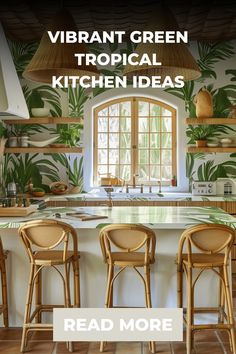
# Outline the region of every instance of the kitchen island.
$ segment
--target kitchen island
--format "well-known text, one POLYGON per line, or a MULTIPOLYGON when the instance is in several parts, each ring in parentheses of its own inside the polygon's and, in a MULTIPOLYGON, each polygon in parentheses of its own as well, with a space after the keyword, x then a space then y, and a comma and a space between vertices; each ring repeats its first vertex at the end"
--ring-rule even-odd
MULTIPOLYGON (((120 192, 116 191, 111 193, 111 201, 113 206, 171 206, 188 207, 186 206, 195 207, 215 207, 223 209, 229 214, 236 215, 236 195, 199 196, 195 196, 190 193, 180 192, 164 192, 160 193, 157 191, 150 193, 146 192, 142 193, 137 192, 140 190, 131 190, 130 193, 120 192)), ((95 206, 106 205, 110 204, 108 195, 103 191, 95 190, 88 193, 77 194, 53 195, 47 195, 42 198, 46 202, 48 206, 52 207, 67 206, 71 207, 86 206, 95 206)))
MULTIPOLYGON (((55 218, 59 216, 61 220, 70 224, 78 231, 78 243, 81 254, 81 303, 83 307, 104 307, 104 302, 106 279, 106 269, 102 259, 98 235, 101 228, 104 224, 117 223, 141 223, 155 230, 157 240, 156 249, 156 262, 152 268, 152 298, 154 307, 176 307, 176 271, 175 258, 181 233, 189 226, 202 223, 219 223, 229 225, 236 229, 236 219, 219 208, 204 207, 132 207, 94 207, 72 208, 67 207, 59 208, 49 208, 38 211, 25 218, 15 217, 0 217, 0 232, 5 249, 10 251, 7 262, 9 297, 9 314, 11 326, 22 326, 29 271, 29 261, 17 232, 18 227, 28 220, 50 218, 55 218), (79 211, 108 217, 89 221, 82 221, 65 214, 79 211)), ((114 291, 114 304, 129 306, 144 306, 143 286, 132 270, 127 270, 117 281, 118 289, 114 291)), ((216 293, 217 280, 213 274, 206 272, 196 288, 199 292, 196 298, 196 305, 217 305, 216 293)), ((62 285, 58 276, 52 270, 43 273, 43 278, 47 285, 44 289, 44 294, 43 302, 62 303, 63 298, 62 285)))

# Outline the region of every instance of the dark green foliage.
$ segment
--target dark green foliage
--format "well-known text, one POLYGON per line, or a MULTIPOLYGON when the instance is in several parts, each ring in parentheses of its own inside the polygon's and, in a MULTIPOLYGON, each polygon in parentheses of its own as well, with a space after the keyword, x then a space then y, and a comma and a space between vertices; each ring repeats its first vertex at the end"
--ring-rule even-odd
POLYGON ((31 117, 32 115, 32 108, 40 108, 44 107, 44 104, 47 103, 50 107, 50 112, 52 116, 61 116, 62 114, 60 99, 60 95, 59 92, 48 85, 42 85, 30 90, 28 86, 24 85, 22 88, 31 117))

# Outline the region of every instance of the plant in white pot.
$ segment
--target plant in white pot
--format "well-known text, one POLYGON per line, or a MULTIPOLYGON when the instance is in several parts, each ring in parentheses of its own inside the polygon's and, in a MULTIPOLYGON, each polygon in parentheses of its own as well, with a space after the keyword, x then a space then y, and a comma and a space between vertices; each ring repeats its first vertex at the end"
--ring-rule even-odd
POLYGON ((68 166, 68 172, 67 170, 70 185, 72 186, 70 193, 77 194, 81 193, 83 190, 83 158, 82 156, 79 160, 76 158, 74 159, 73 164, 72 166, 68 166))

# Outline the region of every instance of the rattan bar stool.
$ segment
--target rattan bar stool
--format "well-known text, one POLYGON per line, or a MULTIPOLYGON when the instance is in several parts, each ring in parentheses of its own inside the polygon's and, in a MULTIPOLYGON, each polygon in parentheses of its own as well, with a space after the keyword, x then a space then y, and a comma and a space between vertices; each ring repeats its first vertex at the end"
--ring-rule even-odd
MULTIPOLYGON (((102 228, 100 232, 100 243, 104 261, 107 265, 107 286, 105 302, 105 306, 109 308, 113 306, 113 287, 115 279, 127 268, 133 268, 143 281, 145 292, 146 308, 152 308, 151 298, 150 279, 150 265, 155 262, 155 250, 156 240, 155 233, 150 229, 141 225, 129 224, 114 224, 102 228), (144 268, 144 275, 142 275, 138 268, 144 268), (115 269, 118 268, 118 271, 115 275, 115 269)), ((155 350, 155 343, 150 341, 149 348, 154 354, 155 350)), ((100 351, 104 351, 104 342, 101 342, 100 351)))
POLYGON ((0 239, 0 266, 1 278, 2 298, 2 303, 0 306, 0 314, 3 314, 3 323, 5 327, 8 327, 9 326, 8 315, 8 308, 7 289, 7 283, 6 270, 6 266, 5 262, 7 258, 8 252, 9 251, 4 251, 1 238, 0 239))
POLYGON ((186 336, 187 354, 192 353, 194 338, 194 332, 198 330, 211 329, 216 329, 227 330, 230 339, 231 351, 236 354, 236 347, 235 334, 232 298, 230 290, 228 269, 230 252, 234 243, 235 235, 235 230, 227 226, 218 224, 201 224, 190 228, 184 231, 179 242, 177 261, 178 307, 183 308, 183 273, 186 277, 187 301, 186 318, 184 318, 186 326, 186 336), (195 286, 199 278, 204 271, 211 269, 219 278, 219 303, 217 308, 198 308, 194 306, 194 292, 195 286), (218 313, 218 323, 214 324, 195 324, 194 319, 194 313, 218 313), (192 252, 196 250, 201 252, 199 253, 192 252), (182 253, 185 248, 187 253, 182 253))
MULTIPOLYGON (((79 256, 77 242, 77 235, 75 230, 69 225, 60 221, 59 220, 36 220, 28 222, 19 228, 19 233, 29 257, 31 266, 25 312, 21 348, 22 353, 27 345, 27 338, 29 331, 38 331, 53 330, 53 325, 42 323, 42 312, 50 312, 57 307, 72 307, 71 303, 70 288, 70 268, 73 267, 74 291, 74 307, 80 307, 80 288, 79 265, 79 256), (42 268, 53 267, 58 273, 62 279, 64 292, 64 305, 50 305, 42 304, 41 298, 42 294, 42 268), (35 308, 32 313, 32 303, 34 288, 35 290, 35 308), (73 250, 68 250, 70 239, 72 242, 73 250), (64 273, 58 269, 58 266, 64 266, 64 273), (56 249, 59 245, 63 245, 63 250, 56 249)), ((72 342, 68 345, 69 351, 73 351, 72 342)))

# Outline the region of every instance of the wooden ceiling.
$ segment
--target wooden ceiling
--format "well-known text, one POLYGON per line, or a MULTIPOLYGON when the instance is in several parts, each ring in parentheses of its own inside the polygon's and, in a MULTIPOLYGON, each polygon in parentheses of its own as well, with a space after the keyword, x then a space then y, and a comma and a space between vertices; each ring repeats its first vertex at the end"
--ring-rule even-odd
MULTIPOLYGON (((79 30, 85 30, 91 32, 95 30, 102 31, 119 30, 123 30, 128 33, 135 29, 144 30, 159 1, 157 0, 130 1, 124 0, 107 0, 91 1, 87 0, 67 1, 46 1, 42 0, 38 1, 18 1, 6 0, 1 2, 0 9, 0 19, 9 38, 20 41, 32 41, 40 39, 45 29, 53 17, 56 11, 60 9, 61 4, 70 11, 73 16, 79 30)), ((216 41, 231 39, 236 39, 236 1, 224 0, 225 1, 213 0, 211 2, 194 0, 190 1, 179 0, 175 1, 171 0, 166 3, 176 18, 181 30, 188 30, 190 39, 193 40, 216 41)))

